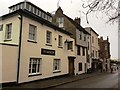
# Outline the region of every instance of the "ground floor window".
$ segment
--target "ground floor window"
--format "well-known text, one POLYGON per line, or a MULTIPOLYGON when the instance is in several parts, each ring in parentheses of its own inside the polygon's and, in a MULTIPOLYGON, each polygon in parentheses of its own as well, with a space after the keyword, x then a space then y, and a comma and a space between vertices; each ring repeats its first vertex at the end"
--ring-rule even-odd
POLYGON ((30 58, 29 65, 29 73, 30 75, 35 74, 39 74, 40 72, 40 66, 41 62, 40 64, 41 60, 40 58, 30 58))
POLYGON ((78 71, 82 71, 82 63, 79 63, 78 66, 78 71))
POLYGON ((53 71, 60 71, 60 59, 54 59, 53 64, 53 71))

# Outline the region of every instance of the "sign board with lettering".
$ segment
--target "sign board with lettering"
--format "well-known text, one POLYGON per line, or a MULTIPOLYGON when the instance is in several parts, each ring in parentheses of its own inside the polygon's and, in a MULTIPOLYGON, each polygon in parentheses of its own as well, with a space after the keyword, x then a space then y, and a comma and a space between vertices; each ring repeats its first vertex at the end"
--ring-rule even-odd
POLYGON ((53 50, 45 49, 41 48, 41 54, 46 55, 55 55, 55 50, 53 50))

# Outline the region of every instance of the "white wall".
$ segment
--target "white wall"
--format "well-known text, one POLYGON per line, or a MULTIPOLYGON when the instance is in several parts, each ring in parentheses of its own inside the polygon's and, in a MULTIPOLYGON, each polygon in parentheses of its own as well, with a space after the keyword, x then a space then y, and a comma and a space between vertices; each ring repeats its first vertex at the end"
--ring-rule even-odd
POLYGON ((50 77, 54 76, 65 75, 63 74, 68 74, 68 56, 74 56, 75 54, 74 49, 73 47, 73 51, 68 51, 65 43, 66 39, 70 41, 73 41, 73 45, 74 43, 74 39, 70 38, 71 37, 67 35, 59 32, 51 28, 50 28, 43 24, 43 25, 37 22, 25 17, 23 17, 23 31, 22 36, 23 34, 22 38, 21 55, 20 70, 20 74, 19 83, 31 81, 41 79, 50 77), (41 73, 42 75, 35 76, 29 77, 28 76, 29 72, 28 74, 29 68, 29 63, 30 57, 41 58, 42 60, 42 66, 41 70, 42 69, 41 73), (28 41, 29 25, 29 24, 33 24, 33 25, 37 26, 37 43, 28 42, 27 39, 28 41), (53 60, 56 59, 60 59, 61 61, 61 72, 57 73, 53 73, 53 60), (52 46, 46 46, 46 31, 48 30, 52 32, 52 46), (47 55, 41 55, 41 48, 49 49, 51 50, 55 50, 55 56, 47 55), (58 48, 58 35, 62 35, 63 36, 63 48, 58 48))

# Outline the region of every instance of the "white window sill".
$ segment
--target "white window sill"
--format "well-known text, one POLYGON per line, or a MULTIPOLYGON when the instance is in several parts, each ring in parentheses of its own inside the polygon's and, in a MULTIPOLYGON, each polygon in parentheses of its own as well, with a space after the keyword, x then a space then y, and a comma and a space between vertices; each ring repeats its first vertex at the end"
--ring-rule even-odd
POLYGON ((36 76, 43 75, 40 73, 32 73, 27 76, 29 77, 36 76))
POLYGON ((4 42, 8 41, 12 41, 12 39, 5 39, 4 42))
POLYGON ((37 43, 35 40, 31 40, 29 39, 27 40, 28 42, 37 43))
POLYGON ((59 70, 54 70, 53 73, 58 73, 62 71, 59 70))
POLYGON ((52 44, 48 43, 46 43, 46 46, 52 46, 52 44))
POLYGON ((58 48, 63 48, 63 46, 58 46, 58 48))
POLYGON ((73 51, 73 49, 69 49, 68 51, 73 51))

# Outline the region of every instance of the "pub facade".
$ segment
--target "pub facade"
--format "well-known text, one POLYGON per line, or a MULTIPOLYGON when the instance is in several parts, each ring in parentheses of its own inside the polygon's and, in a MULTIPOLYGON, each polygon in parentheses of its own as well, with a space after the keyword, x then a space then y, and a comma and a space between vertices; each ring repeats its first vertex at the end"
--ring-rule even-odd
POLYGON ((69 67, 70 64, 71 66, 71 61, 74 61, 75 57, 74 39, 73 39, 69 36, 72 34, 52 24, 51 19, 52 21, 52 16, 35 5, 30 2, 26 1, 24 1, 9 7, 10 11, 8 14, 1 16, 2 20, 0 22, 0 26, 2 27, 0 31, 0 38, 1 36, 0 44, 0 48, 2 51, 0 55, 2 55, 2 59, 0 59, 0 62, 2 62, 2 81, 0 81, 0 83, 6 84, 7 83, 18 83, 16 84, 27 82, 43 79, 57 76, 64 75, 72 73, 69 67))

